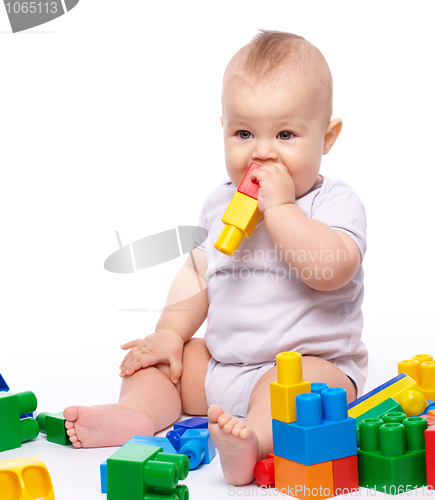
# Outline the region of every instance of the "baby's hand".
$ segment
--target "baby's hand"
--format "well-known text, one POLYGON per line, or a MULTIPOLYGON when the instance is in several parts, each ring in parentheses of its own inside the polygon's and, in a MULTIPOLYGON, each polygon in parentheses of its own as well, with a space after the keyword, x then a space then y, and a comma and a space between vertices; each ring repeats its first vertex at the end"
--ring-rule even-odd
POLYGON ((170 379, 175 385, 181 376, 182 368, 182 357, 184 345, 184 340, 174 332, 170 331, 158 331, 142 339, 134 340, 120 346, 124 350, 131 349, 124 359, 120 366, 121 371, 120 376, 124 377, 132 375, 137 370, 161 363, 169 364, 170 368, 170 379))
POLYGON ((295 204, 295 188, 294 183, 286 167, 279 163, 275 163, 253 170, 250 176, 251 180, 256 180, 260 186, 257 199, 258 201, 258 209, 263 213, 270 208, 286 204, 295 204))

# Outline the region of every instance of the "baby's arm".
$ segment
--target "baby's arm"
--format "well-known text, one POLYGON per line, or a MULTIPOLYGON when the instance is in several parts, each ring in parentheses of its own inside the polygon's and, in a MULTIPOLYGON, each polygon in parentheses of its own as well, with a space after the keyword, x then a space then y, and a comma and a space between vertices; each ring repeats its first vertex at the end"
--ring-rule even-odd
POLYGON ((264 220, 270 237, 283 258, 302 281, 315 290, 328 291, 340 288, 348 283, 355 275, 361 263, 361 256, 358 247, 351 237, 342 231, 335 230, 320 221, 308 218, 303 211, 295 203, 295 188, 293 180, 285 167, 279 164, 275 164, 252 171, 251 179, 256 179, 260 185, 258 200, 259 209, 264 215, 264 220))
POLYGON ((282 256, 302 281, 315 290, 324 291, 335 290, 347 284, 355 275, 361 263, 361 257, 359 249, 351 237, 342 231, 333 229, 322 222, 314 219, 308 219, 303 211, 294 204, 286 204, 272 209, 264 214, 265 223, 271 238, 282 256))
POLYGON ((184 343, 192 337, 207 317, 208 307, 207 283, 205 279, 205 273, 207 264, 204 250, 195 248, 189 255, 184 264, 173 280, 169 292, 166 305, 156 325, 156 332, 142 339, 135 340, 121 346, 124 350, 131 349, 120 366, 121 371, 120 376, 129 376, 139 369, 154 365, 158 363, 166 363, 170 365, 170 377, 172 382, 176 383, 181 375, 182 367, 182 356, 184 343))

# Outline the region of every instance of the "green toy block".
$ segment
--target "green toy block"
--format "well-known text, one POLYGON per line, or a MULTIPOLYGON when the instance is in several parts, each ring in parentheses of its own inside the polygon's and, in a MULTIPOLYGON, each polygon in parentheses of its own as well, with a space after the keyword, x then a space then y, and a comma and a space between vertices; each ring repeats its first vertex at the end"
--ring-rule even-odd
MULTIPOLYGON (((389 398, 357 417, 355 419, 357 431, 357 442, 358 446, 360 445, 359 430, 359 424, 362 420, 370 418, 380 418, 387 413, 392 411, 403 412, 401 407, 393 398, 389 398)), ((406 415, 403 416, 406 417, 406 415)))
POLYGON ((70 445, 72 444, 66 432, 65 423, 66 419, 64 417, 62 412, 54 413, 43 412, 38 415, 36 419, 39 425, 41 432, 47 435, 47 441, 62 445, 70 445))
POLYGON ((36 438, 39 433, 39 426, 37 422, 34 418, 26 418, 20 419, 20 415, 35 412, 37 405, 37 400, 35 394, 30 391, 27 391, 15 394, 11 394, 6 392, 0 392, 0 452, 21 447, 22 443, 36 438))
POLYGON ((399 412, 389 412, 381 418, 372 418, 361 421, 359 426, 360 434, 360 446, 358 453, 359 484, 364 487, 374 489, 389 494, 399 494, 426 485, 425 449, 424 432, 427 427, 427 421, 421 417, 413 417, 405 418, 406 414, 399 412))
POLYGON ((188 500, 189 495, 187 487, 183 485, 177 486, 178 481, 186 478, 189 471, 189 461, 185 455, 162 453, 162 447, 132 444, 126 444, 107 460, 107 500, 188 500))

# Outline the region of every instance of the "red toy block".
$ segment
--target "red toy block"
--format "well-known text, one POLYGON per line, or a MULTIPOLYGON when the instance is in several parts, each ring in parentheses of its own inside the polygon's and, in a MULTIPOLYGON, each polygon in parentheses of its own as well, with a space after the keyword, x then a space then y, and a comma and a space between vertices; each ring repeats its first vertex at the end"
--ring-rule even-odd
POLYGON ((254 469, 254 475, 255 479, 260 485, 265 486, 270 486, 274 485, 275 481, 274 472, 274 453, 268 453, 267 458, 258 462, 257 463, 254 469))
POLYGON ((435 489, 435 425, 425 430, 425 439, 426 457, 427 479, 427 486, 430 488, 435 489))
POLYGON ((350 494, 359 490, 358 464, 357 455, 346 457, 332 461, 334 489, 335 496, 346 494, 350 494))
POLYGON ((249 168, 242 180, 237 190, 239 192, 257 200, 259 186, 258 182, 250 179, 250 175, 252 171, 262 166, 252 162, 249 168))

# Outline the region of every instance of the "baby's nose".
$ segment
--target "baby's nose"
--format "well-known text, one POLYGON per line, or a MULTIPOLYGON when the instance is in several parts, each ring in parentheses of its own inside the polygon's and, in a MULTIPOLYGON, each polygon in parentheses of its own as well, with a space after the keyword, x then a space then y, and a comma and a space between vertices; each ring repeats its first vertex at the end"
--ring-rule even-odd
POLYGON ((254 148, 252 155, 252 160, 255 162, 260 162, 270 160, 276 161, 278 157, 275 149, 271 142, 267 141, 257 141, 254 148))

